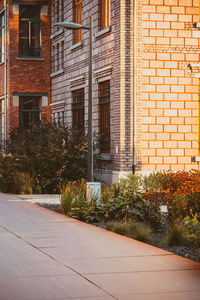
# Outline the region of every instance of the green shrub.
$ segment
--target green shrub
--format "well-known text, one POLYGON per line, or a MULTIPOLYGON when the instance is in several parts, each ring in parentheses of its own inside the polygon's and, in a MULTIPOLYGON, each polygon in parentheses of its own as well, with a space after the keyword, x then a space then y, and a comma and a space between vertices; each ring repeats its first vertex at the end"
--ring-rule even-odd
POLYGON ((66 186, 61 193, 61 212, 68 215, 72 208, 82 206, 86 201, 86 182, 83 180, 75 182, 69 182, 66 186))
POLYGON ((87 164, 87 145, 85 136, 76 132, 72 132, 69 128, 52 123, 41 123, 41 124, 33 126, 29 128, 19 128, 15 129, 11 132, 9 140, 7 144, 6 153, 0 157, 0 189, 5 192, 9 192, 18 193, 19 187, 18 183, 13 182, 13 178, 17 175, 14 173, 29 174, 33 181, 33 192, 52 193, 57 193, 60 187, 64 186, 69 181, 77 180, 86 176, 87 164))
POLYGON ((130 175, 126 178, 123 178, 117 183, 111 186, 112 195, 113 195, 110 201, 114 203, 114 205, 118 204, 120 210, 115 214, 120 217, 117 219, 126 221, 131 220, 135 220, 135 217, 138 221, 142 221, 150 224, 155 227, 159 226, 161 219, 160 207, 160 203, 159 199, 145 199, 143 196, 143 182, 141 176, 130 175), (120 216, 119 211, 121 214, 120 216))
POLYGON ((110 222, 106 224, 106 229, 116 233, 130 237, 140 241, 150 243, 152 240, 152 230, 150 226, 144 223, 138 222, 130 222, 126 223, 116 222, 110 222))
POLYGON ((166 238, 163 240, 163 244, 169 246, 188 246, 190 243, 188 239, 188 230, 184 223, 182 222, 175 222, 170 224, 168 229, 166 233, 166 238))
POLYGON ((148 243, 151 243, 152 241, 152 230, 150 226, 144 223, 136 222, 134 222, 132 226, 132 230, 133 238, 140 241, 148 243))
POLYGON ((188 217, 188 216, 184 219, 184 223, 188 231, 187 237, 191 244, 198 248, 200 248, 200 214, 197 214, 197 213, 192 217, 188 217))
POLYGON ((73 201, 73 205, 69 204, 72 202, 70 199, 80 198, 79 193, 79 188, 76 188, 81 184, 76 182, 66 186, 66 188, 63 192, 62 199, 66 198, 65 203, 62 204, 61 208, 63 212, 75 218, 88 222, 98 222, 121 221, 126 221, 124 222, 135 220, 142 221, 150 224, 155 227, 159 226, 161 219, 161 215, 159 207, 159 202, 153 201, 149 201, 142 198, 142 194, 139 190, 139 186, 140 178, 132 175, 125 179, 121 180, 117 183, 113 185, 109 188, 104 186, 102 190, 101 200, 97 202, 93 199, 92 203, 86 203, 86 194, 84 194, 84 201, 73 201), (65 204, 67 208, 63 208, 65 204))
POLYGON ((106 229, 108 230, 122 235, 129 236, 131 235, 132 228, 132 224, 130 223, 113 222, 108 222, 106 225, 106 229))
POLYGON ((17 192, 19 194, 32 194, 33 192, 34 183, 34 179, 30 176, 30 174, 19 172, 15 172, 15 177, 13 179, 14 186, 16 186, 17 192))

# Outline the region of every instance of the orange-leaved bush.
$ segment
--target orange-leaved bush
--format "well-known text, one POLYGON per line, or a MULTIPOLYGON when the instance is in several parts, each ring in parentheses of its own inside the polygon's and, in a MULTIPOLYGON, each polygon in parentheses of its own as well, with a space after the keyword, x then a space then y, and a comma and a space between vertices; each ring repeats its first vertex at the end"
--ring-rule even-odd
POLYGON ((150 188, 145 190, 145 196, 149 199, 156 198, 166 204, 168 208, 169 216, 173 220, 178 218, 181 219, 187 216, 191 216, 200 211, 200 171, 194 170, 188 171, 182 171, 174 172, 170 171, 166 172, 159 172, 153 175, 153 183, 150 188))

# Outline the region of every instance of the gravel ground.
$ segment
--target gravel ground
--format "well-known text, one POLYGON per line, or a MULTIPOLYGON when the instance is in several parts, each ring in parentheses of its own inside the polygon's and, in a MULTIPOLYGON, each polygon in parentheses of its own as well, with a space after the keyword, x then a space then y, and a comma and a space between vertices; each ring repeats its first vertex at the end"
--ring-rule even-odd
MULTIPOLYGON (((30 202, 39 206, 61 213, 60 204, 60 195, 56 194, 52 195, 16 195, 18 198, 24 201, 30 202)), ((162 231, 159 232, 154 234, 153 241, 153 245, 160 248, 173 253, 190 259, 197 260, 198 260, 200 255, 195 248, 182 246, 164 247, 160 247, 159 243, 160 243, 162 236, 163 236, 162 231)), ((92 224, 94 225, 103 228, 105 228, 105 224, 92 224)), ((164 209, 163 213, 164 211, 165 213, 165 207, 164 209)))

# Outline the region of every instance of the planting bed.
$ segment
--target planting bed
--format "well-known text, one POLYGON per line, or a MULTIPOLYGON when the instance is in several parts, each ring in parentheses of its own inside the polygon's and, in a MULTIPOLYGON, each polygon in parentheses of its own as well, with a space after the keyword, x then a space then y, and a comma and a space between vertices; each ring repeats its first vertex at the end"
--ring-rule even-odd
MULTIPOLYGON (((165 223, 163 223, 163 225, 159 231, 153 233, 153 240, 152 245, 156 247, 162 248, 162 249, 184 257, 190 259, 194 260, 199 261, 199 254, 196 248, 183 246, 174 246, 168 247, 164 246, 160 246, 160 243, 163 237, 164 232, 165 228, 165 223)), ((36 205, 52 210, 59 213, 62 213, 60 208, 60 204, 56 203, 44 203, 44 201, 40 201, 42 202, 36 202, 36 205)), ((104 223, 94 223, 90 225, 92 225, 106 229, 106 224, 104 223)))

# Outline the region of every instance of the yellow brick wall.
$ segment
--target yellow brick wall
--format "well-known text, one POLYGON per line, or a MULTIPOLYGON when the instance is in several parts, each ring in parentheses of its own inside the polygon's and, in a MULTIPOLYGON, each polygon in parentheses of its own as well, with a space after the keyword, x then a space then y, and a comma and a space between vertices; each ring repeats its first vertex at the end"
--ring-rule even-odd
POLYGON ((141 170, 146 172, 166 169, 173 170, 186 170, 198 167, 196 163, 191 162, 191 156, 198 156, 199 122, 199 79, 197 74, 200 73, 200 28, 194 28, 193 23, 199 23, 199 0, 140 0, 138 8, 138 25, 140 29, 138 32, 138 57, 142 63, 138 65, 137 102, 138 117, 137 121, 138 137, 138 159, 141 164, 141 170))

